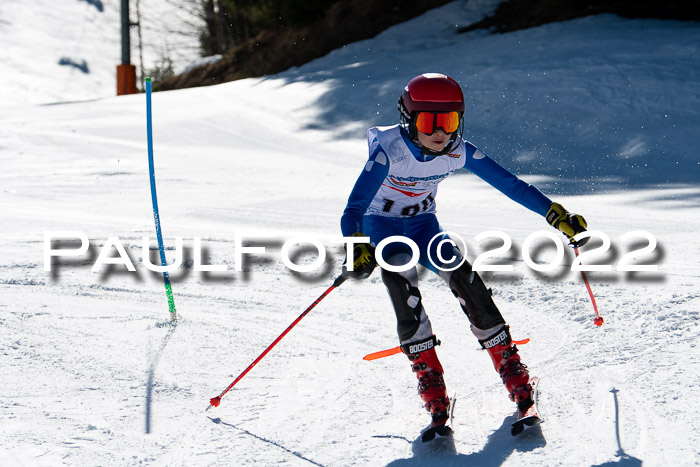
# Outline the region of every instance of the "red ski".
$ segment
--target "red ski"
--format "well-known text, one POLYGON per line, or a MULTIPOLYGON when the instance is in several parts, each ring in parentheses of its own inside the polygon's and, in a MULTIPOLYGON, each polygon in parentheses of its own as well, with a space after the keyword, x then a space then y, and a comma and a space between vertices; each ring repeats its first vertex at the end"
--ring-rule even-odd
POLYGON ((452 397, 448 420, 447 420, 445 425, 441 425, 433 427, 427 429, 422 432, 421 437, 422 442, 427 442, 432 441, 437 438, 448 437, 452 436, 454 432, 450 425, 449 427, 447 424, 448 423, 452 424, 453 420, 454 409, 456 402, 456 392, 452 397))
POLYGON ((532 387, 532 395, 533 403, 529 408, 524 411, 518 410, 517 413, 517 420, 512 425, 511 430, 511 434, 515 436, 532 427, 538 425, 543 422, 538 410, 538 391, 539 377, 532 377, 529 382, 532 387))

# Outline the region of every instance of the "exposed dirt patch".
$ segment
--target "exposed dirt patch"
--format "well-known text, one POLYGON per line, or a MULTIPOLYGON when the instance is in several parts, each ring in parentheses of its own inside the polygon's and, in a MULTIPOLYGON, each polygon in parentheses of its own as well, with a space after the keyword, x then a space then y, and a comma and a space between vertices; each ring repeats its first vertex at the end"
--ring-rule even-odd
POLYGON ((547 23, 563 21, 586 16, 605 13, 610 13, 629 18, 646 18, 669 19, 692 21, 700 21, 700 2, 684 0, 639 0, 635 1, 623 0, 507 0, 500 4, 494 14, 477 23, 461 28, 459 32, 466 32, 478 29, 490 29, 495 32, 502 33, 539 26, 547 23))
POLYGON ((322 19, 308 26, 278 31, 264 31, 257 36, 229 50, 221 60, 213 64, 193 69, 186 73, 166 79, 154 86, 158 90, 164 90, 217 84, 234 80, 277 73, 294 66, 298 66, 325 55, 333 50, 349 43, 373 37, 389 27, 420 15, 433 8, 449 3, 449 0, 356 0, 354 1, 338 1, 330 8, 322 19))

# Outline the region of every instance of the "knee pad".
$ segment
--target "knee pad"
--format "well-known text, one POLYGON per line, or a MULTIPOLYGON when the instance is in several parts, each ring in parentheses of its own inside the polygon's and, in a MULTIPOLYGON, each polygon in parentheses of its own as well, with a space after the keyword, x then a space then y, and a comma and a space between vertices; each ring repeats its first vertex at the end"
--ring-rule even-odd
POLYGON ((459 299, 461 307, 467 316, 472 326, 481 329, 486 329, 505 324, 503 317, 492 299, 491 292, 485 285, 483 281, 477 273, 473 271, 470 263, 465 261, 459 268, 453 271, 449 279, 449 286, 453 294, 459 299))
POLYGON ((422 297, 419 289, 400 273, 388 271, 382 268, 381 273, 382 279, 386 287, 393 305, 397 320, 397 333, 402 344, 412 339, 430 336, 433 334, 430 322, 422 306, 422 297))

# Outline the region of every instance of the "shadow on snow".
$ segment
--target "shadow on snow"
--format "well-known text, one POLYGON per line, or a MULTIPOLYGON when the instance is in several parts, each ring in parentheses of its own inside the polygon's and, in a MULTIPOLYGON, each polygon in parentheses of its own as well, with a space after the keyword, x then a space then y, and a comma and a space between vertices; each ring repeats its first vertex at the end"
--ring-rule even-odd
MULTIPOLYGON (((325 84, 327 89, 314 106, 319 110, 314 122, 307 125, 308 129, 335 128, 335 138, 364 138, 364 129, 377 125, 392 125, 398 122, 397 100, 405 85, 413 76, 425 71, 440 71, 457 79, 464 89, 466 105, 464 137, 511 171, 521 176, 538 176, 536 185, 550 195, 573 195, 612 192, 622 190, 696 187, 700 174, 700 163, 694 151, 700 141, 694 130, 700 123, 698 115, 686 102, 684 89, 673 91, 673 83, 667 83, 666 62, 636 64, 633 54, 621 64, 612 57, 592 57, 588 44, 574 45, 569 57, 555 45, 546 49, 547 56, 538 61, 540 51, 519 51, 533 55, 530 59, 514 56, 509 63, 508 42, 500 50, 505 57, 487 66, 481 61, 490 60, 487 53, 465 53, 469 41, 446 46, 440 53, 456 58, 436 66, 420 65, 422 55, 407 53, 405 48, 390 52, 395 43, 376 40, 351 44, 313 62, 264 79, 281 80, 285 85, 300 82, 325 84), (642 80, 634 86, 620 79, 601 83, 598 78, 621 66, 631 69, 626 72, 642 80), (368 47, 383 48, 378 60, 368 47), (526 71, 530 79, 520 79, 526 71)), ((700 206, 700 190, 692 190, 684 195, 668 194, 671 199, 681 195, 683 202, 700 206)), ((623 49, 635 41, 640 33, 630 26, 626 37, 612 46, 623 49)), ((554 44, 567 40, 567 32, 560 32, 548 39, 554 44)), ((493 42, 478 42, 486 47, 493 42)), ((586 30, 579 27, 578 35, 586 30)))
POLYGON ((489 436, 486 443, 481 451, 469 454, 458 454, 452 437, 439 438, 429 443, 422 443, 420 436, 412 443, 413 458, 399 459, 389 463, 386 467, 402 467, 419 466, 424 467, 477 465, 487 467, 496 467, 502 465, 513 452, 528 452, 545 446, 546 442, 541 430, 540 426, 533 427, 517 437, 513 437, 510 432, 511 426, 515 420, 515 416, 508 416, 503 421, 502 425, 489 436))

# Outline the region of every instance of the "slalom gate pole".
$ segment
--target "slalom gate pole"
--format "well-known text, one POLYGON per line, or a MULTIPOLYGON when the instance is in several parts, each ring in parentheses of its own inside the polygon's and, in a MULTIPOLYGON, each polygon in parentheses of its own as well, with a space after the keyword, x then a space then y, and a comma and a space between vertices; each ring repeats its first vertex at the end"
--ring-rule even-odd
MULTIPOLYGON (((150 183, 154 220, 161 261, 161 266, 165 267, 167 265, 164 248, 158 206, 156 190, 156 186, 154 170, 152 127, 152 108, 151 101, 152 87, 150 78, 146 78, 145 83, 146 92, 147 122, 147 131, 148 153, 150 183)), ((171 321, 177 321, 177 316, 171 284, 168 272, 163 270, 164 282, 168 303, 171 321)))
MULTIPOLYGON (((604 322, 603 318, 599 314, 596 302, 590 286, 586 275, 584 271, 580 271, 582 276, 589 295, 596 315, 594 319, 595 326, 601 327, 604 322)), ((573 247, 577 258, 579 256, 579 252, 577 247, 573 247)))
POLYGON ((346 280, 346 276, 341 275, 336 278, 331 286, 322 294, 299 316, 287 327, 285 331, 276 338, 245 370, 218 396, 210 399, 210 404, 206 410, 208 410, 212 407, 219 407, 221 400, 221 398, 239 382, 257 363, 263 359, 272 348, 284 338, 287 333, 288 333, 322 300, 333 290, 341 285, 346 280))

